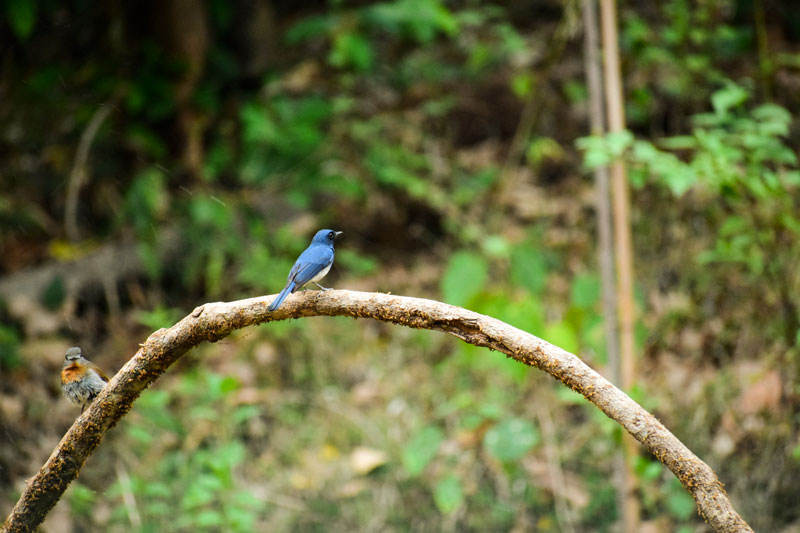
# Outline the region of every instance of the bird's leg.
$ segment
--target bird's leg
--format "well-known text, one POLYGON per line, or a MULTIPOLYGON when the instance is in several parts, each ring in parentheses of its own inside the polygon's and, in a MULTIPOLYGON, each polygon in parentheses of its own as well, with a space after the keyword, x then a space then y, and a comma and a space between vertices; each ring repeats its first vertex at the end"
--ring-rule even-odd
POLYGON ((312 282, 316 285, 322 290, 325 291, 331 290, 331 288, 327 288, 322 286, 318 283, 316 282, 312 282))

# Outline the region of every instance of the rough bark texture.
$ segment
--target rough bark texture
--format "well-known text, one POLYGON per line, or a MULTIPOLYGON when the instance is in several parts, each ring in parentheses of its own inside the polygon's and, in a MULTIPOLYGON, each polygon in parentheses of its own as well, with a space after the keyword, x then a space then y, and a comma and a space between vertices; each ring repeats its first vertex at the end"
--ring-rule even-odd
POLYGON ((34 531, 77 475, 85 460, 100 443, 106 431, 128 412, 138 395, 189 349, 205 341, 214 342, 243 327, 271 321, 310 316, 347 316, 380 320, 410 327, 442 331, 472 344, 500 351, 522 363, 542 369, 585 397, 621 425, 672 471, 694 498, 701 516, 717 531, 753 531, 734 509, 721 484, 712 470, 686 447, 648 412, 575 356, 530 334, 487 316, 431 300, 374 293, 333 290, 301 292, 290 296, 276 312, 270 313, 267 308, 274 295, 226 303, 220 302, 202 305, 171 328, 159 330, 151 335, 136 354, 115 376, 95 401, 73 424, 37 475, 32 479, 3 525, 3 532, 34 531))

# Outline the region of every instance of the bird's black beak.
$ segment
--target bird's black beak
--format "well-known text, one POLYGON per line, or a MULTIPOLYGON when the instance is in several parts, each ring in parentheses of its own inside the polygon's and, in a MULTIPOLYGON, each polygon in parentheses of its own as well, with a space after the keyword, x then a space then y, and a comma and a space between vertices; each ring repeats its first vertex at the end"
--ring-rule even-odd
POLYGON ((340 231, 333 232, 335 233, 335 238, 337 238, 344 232, 340 231))

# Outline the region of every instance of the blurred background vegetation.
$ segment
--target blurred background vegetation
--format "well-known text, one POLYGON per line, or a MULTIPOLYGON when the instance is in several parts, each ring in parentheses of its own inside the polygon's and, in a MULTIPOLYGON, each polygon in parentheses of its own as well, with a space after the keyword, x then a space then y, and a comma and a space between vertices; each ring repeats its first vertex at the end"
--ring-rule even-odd
MULTIPOLYGON (((597 259, 593 185, 588 168, 622 157, 631 165, 640 376, 632 395, 717 471, 741 514, 759 531, 800 531, 799 208, 800 7, 775 0, 623 2, 619 5, 622 61, 629 132, 604 138, 589 137, 580 4, 571 0, 476 1, 396 0, 381 2, 241 0, 115 2, 4 0, 0 26, 0 512, 4 515, 78 413, 61 398, 58 376, 65 348, 76 344, 111 374, 123 365, 152 330, 170 325, 202 302, 276 293, 294 260, 318 227, 344 230, 329 285, 435 298, 496 317, 566 348, 607 374, 597 259)), ((132 412, 106 439, 46 521, 45 531, 610 531, 617 522, 611 457, 619 446, 620 430, 587 402, 542 374, 439 334, 347 319, 313 318, 252 328, 191 352, 135 404, 132 412)), ((644 531, 706 531, 691 499, 658 461, 645 455, 636 464, 644 531)))

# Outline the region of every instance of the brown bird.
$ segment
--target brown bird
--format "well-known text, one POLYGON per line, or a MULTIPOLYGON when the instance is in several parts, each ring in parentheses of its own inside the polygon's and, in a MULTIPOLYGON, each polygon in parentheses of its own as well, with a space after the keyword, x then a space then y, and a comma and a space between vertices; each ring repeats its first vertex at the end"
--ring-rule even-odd
POLYGON ((72 347, 67 350, 61 374, 62 389, 65 395, 71 402, 81 406, 81 414, 85 408, 99 393, 110 380, 98 366, 84 358, 79 347, 72 347))

